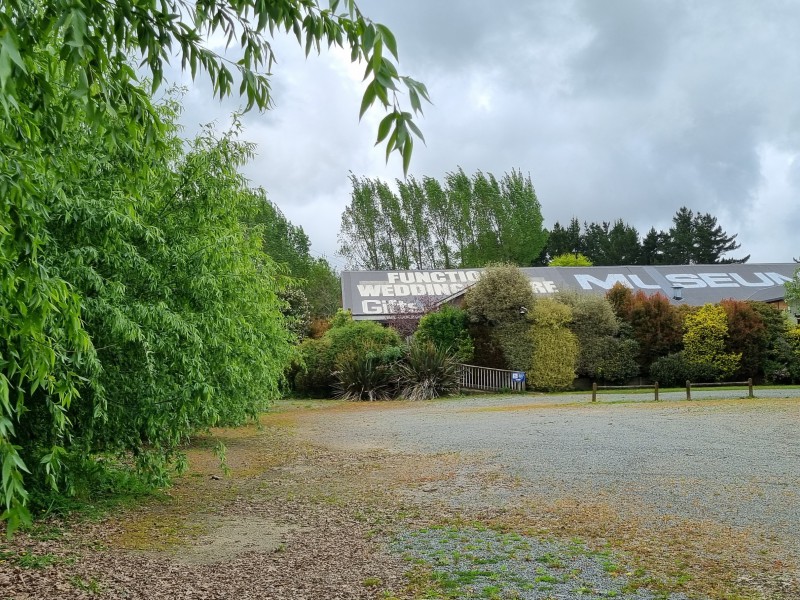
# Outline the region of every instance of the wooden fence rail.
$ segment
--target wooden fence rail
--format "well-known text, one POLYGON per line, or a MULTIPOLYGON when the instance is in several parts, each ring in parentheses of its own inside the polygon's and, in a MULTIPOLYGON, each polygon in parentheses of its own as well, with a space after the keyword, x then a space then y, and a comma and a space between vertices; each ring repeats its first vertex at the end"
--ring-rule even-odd
MULTIPOLYGON (((753 383, 752 378, 747 379, 749 380, 737 382, 694 383, 688 380, 686 382, 686 399, 691 401, 691 391, 693 387, 697 387, 748 386, 748 398, 754 398, 753 383)), ((596 402, 597 394, 597 390, 624 389, 654 389, 655 402, 659 400, 659 386, 658 381, 650 385, 612 386, 598 386, 596 382, 592 386, 592 402, 596 402)))
POLYGON ((464 364, 460 364, 460 370, 459 383, 461 388, 488 391, 502 391, 506 390, 515 391, 525 391, 525 375, 523 372, 491 368, 464 364))

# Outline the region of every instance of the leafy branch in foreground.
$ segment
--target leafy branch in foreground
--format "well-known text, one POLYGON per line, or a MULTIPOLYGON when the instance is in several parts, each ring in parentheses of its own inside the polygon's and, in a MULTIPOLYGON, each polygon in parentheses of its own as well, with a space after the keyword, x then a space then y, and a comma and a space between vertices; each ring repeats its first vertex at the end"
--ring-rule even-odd
POLYGON ((101 130, 106 119, 114 118, 119 106, 129 106, 131 116, 149 126, 157 126, 157 116, 152 110, 146 90, 140 88, 136 70, 130 64, 131 57, 140 57, 139 67, 151 76, 151 94, 162 85, 165 67, 176 54, 183 70, 188 70, 193 78, 205 72, 211 80, 214 95, 221 99, 231 95, 238 81, 238 94, 246 99, 246 110, 271 108, 270 74, 276 59, 270 41, 277 32, 293 33, 308 55, 313 48, 320 53, 323 44, 351 49, 351 61, 366 64, 364 80, 368 82, 361 102, 360 117, 378 101, 389 113, 379 126, 378 143, 387 140, 387 159, 393 150, 401 154, 406 173, 413 149, 412 134, 423 137, 412 116, 422 113, 422 100, 430 101, 425 84, 397 72, 398 51, 396 39, 390 29, 365 17, 353 0, 332 0, 324 10, 317 0, 132 0, 125 2, 55 0, 7 0, 0 9, 0 104, 6 113, 19 107, 27 89, 38 90, 38 103, 32 106, 32 114, 38 114, 58 95, 53 75, 55 70, 74 83, 70 93, 80 101, 89 121, 101 130), (241 58, 234 60, 209 48, 206 41, 216 36, 225 39, 225 50, 235 49, 241 58), (407 92, 411 110, 403 110, 399 98, 401 86, 407 92), (35 51, 46 47, 44 55, 35 51))

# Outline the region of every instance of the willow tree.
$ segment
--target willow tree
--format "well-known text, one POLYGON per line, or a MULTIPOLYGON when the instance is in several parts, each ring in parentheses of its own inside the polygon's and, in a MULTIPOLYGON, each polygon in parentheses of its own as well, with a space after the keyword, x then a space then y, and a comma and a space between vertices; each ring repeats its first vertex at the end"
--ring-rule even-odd
MULTIPOLYGON (((388 110, 378 129, 378 141, 401 154, 407 170, 417 129, 410 111, 403 110, 399 88, 405 86, 412 111, 419 112, 428 92, 422 84, 398 73, 396 40, 388 29, 365 18, 352 0, 333 1, 324 9, 314 0, 131 0, 126 2, 55 0, 7 0, 0 4, 0 340, 0 459, 3 475, 0 487, 9 533, 28 517, 26 475, 35 459, 54 487, 63 481, 65 447, 72 443, 77 411, 92 423, 85 438, 109 417, 99 374, 106 371, 83 317, 93 293, 72 281, 58 244, 55 218, 80 229, 91 216, 107 210, 106 219, 94 223, 124 247, 145 241, 169 255, 167 243, 139 213, 155 181, 173 182, 156 163, 137 170, 120 158, 119 177, 109 196, 91 193, 91 174, 104 172, 100 157, 175 152, 175 136, 150 96, 163 85, 164 68, 174 57, 193 77, 205 73, 212 83, 214 96, 222 98, 238 91, 249 109, 268 109, 271 105, 270 76, 275 59, 270 42, 274 31, 292 32, 308 52, 332 45, 350 48, 352 59, 365 65, 366 86, 360 110, 362 116, 375 103, 388 110), (204 41, 215 34, 241 50, 241 59, 234 62, 210 49, 204 41), (40 419, 28 429, 39 437, 34 440, 21 438, 23 414, 40 419), (85 196, 63 180, 88 182, 85 196), (148 86, 141 83, 140 72, 149 76, 148 86)), ((198 345, 191 340, 196 333, 163 310, 162 326, 176 330, 174 341, 190 345, 173 359, 190 369, 198 345)), ((148 341, 122 314, 108 315, 113 344, 148 341)), ((136 284, 154 300, 169 292, 161 277, 141 277, 136 284)), ((197 377, 190 405, 208 395, 210 388, 197 377)), ((157 420, 141 424, 146 434, 132 436, 133 441, 160 434, 157 420)), ((221 365, 208 366, 217 372, 217 388, 232 390, 221 365)), ((73 259, 90 263, 96 259, 92 250, 75 249, 73 259)), ((228 313, 226 335, 240 334, 234 313, 228 313)), ((120 295, 130 288, 112 279, 106 290, 120 295)), ((248 250, 239 256, 251 256, 245 232, 230 231, 248 250)), ((121 265, 105 265, 93 285, 102 286, 109 269, 121 265)), ((179 411, 172 416, 191 425, 196 421, 179 411)), ((266 265, 260 272, 268 283, 274 275, 266 265)), ((258 276, 235 271, 255 286, 258 276)), ((173 447, 182 434, 167 439, 164 447, 173 447)), ((147 303, 137 308, 139 318, 152 306, 147 303)), ((205 245, 198 245, 194 258, 203 256, 205 245)), ((152 274, 169 266, 159 261, 152 274)), ((117 255, 135 261, 135 252, 117 255)), ((188 307, 195 307, 198 299, 186 299, 188 307)), ((192 183, 192 172, 183 174, 192 183)))

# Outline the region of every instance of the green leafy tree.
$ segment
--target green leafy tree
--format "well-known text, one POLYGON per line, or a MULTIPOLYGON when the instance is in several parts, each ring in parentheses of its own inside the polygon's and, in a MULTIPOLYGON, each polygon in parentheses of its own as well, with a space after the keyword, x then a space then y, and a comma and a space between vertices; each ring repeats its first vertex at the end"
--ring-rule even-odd
POLYGON ((456 221, 453 199, 445 190, 438 180, 425 176, 422 183, 425 198, 424 209, 424 214, 429 226, 428 232, 431 237, 430 243, 432 247, 432 260, 428 264, 447 269, 454 268, 457 264, 453 249, 454 240, 453 225, 456 221))
POLYGON ((684 325, 684 353, 696 376, 703 379, 709 378, 716 381, 722 381, 731 376, 739 369, 742 353, 731 353, 725 351, 726 338, 728 337, 728 327, 725 309, 721 306, 706 304, 687 316, 684 325))
POLYGON ((427 215, 431 212, 428 206, 425 187, 413 177, 409 177, 405 181, 395 180, 400 198, 401 216, 407 220, 407 238, 409 263, 418 269, 422 269, 426 265, 434 264, 434 242, 431 235, 431 227, 427 215))
POLYGON ((287 329, 294 335, 297 340, 301 340, 309 335, 310 330, 311 316, 309 309, 309 304, 305 294, 300 288, 292 286, 280 291, 278 296, 283 302, 282 312, 287 329))
POLYGON ((786 301, 795 314, 800 314, 800 268, 795 270, 792 280, 785 283, 784 285, 786 290, 785 295, 786 301))
POLYGON ((665 256, 667 241, 665 232, 657 232, 653 226, 642 240, 638 264, 645 265, 664 264, 668 262, 665 256))
MULTIPOLYGON (((294 280, 293 287, 297 288, 304 296, 308 317, 304 317, 305 322, 310 317, 318 318, 331 316, 341 305, 341 286, 339 278, 325 259, 312 256, 309 239, 303 228, 292 224, 275 204, 268 200, 264 191, 259 189, 253 191, 257 208, 255 213, 248 221, 248 225, 258 229, 264 241, 263 246, 264 252, 285 268, 286 274, 294 280)), ((295 293, 292 299, 299 300, 295 293)))
POLYGON ((523 176, 521 172, 512 170, 497 181, 493 175, 485 175, 479 172, 473 175, 470 226, 475 235, 473 243, 462 249, 461 260, 462 266, 482 266, 494 262, 508 262, 523 266, 531 266, 546 245, 547 234, 543 227, 541 207, 530 179, 523 176))
POLYGON ((549 233, 547 244, 547 255, 551 259, 561 255, 568 254, 578 255, 584 251, 584 240, 580 223, 576 217, 572 217, 570 224, 567 228, 562 227, 559 222, 555 223, 552 230, 549 233))
POLYGON ((638 263, 641 252, 637 230, 618 219, 612 224, 608 222, 585 224, 584 243, 584 251, 591 263, 598 266, 613 265, 630 265, 638 263))
POLYGON ((367 178, 358 179, 355 175, 351 175, 352 191, 350 205, 346 207, 342 215, 340 235, 340 254, 347 258, 350 264, 355 267, 371 270, 378 270, 395 268, 384 255, 385 245, 382 241, 382 233, 381 228, 383 220, 377 198, 377 185, 367 178))
POLYGON ((736 241, 737 234, 729 235, 717 224, 717 219, 708 213, 703 214, 699 213, 695 214, 686 207, 681 207, 673 217, 673 225, 666 234, 661 234, 664 242, 664 261, 670 264, 703 264, 726 263, 744 263, 749 259, 749 255, 740 259, 724 258, 724 255, 741 247, 736 241))
POLYGON ((141 65, 151 76, 151 91, 157 90, 163 81, 164 67, 176 54, 182 67, 194 76, 202 71, 209 76, 216 97, 230 96, 238 82, 238 91, 246 100, 246 109, 271 107, 270 73, 276 60, 270 41, 275 30, 292 32, 308 54, 313 49, 319 52, 324 45, 350 48, 352 61, 364 63, 367 85, 362 99, 361 116, 377 101, 390 112, 379 125, 378 142, 386 142, 387 154, 398 150, 407 169, 413 146, 412 134, 420 135, 411 113, 403 110, 399 100, 398 83, 406 88, 412 111, 421 113, 421 100, 428 100, 425 86, 409 77, 399 75, 395 63, 398 53, 395 37, 388 28, 365 18, 353 0, 332 1, 330 8, 322 9, 316 0, 234 0, 210 1, 163 0, 160 4, 116 3, 88 0, 77 6, 70 0, 9 0, 2 5, 4 29, 2 50, 0 54, 0 86, 3 106, 26 117, 25 122, 35 124, 58 93, 50 77, 55 68, 75 84, 70 93, 78 100, 76 107, 97 127, 118 114, 117 107, 124 106, 131 117, 152 127, 159 126, 147 92, 141 87, 128 56, 142 55, 141 65), (237 45, 243 55, 236 63, 210 49, 204 40, 217 35, 226 40, 226 49, 237 45), (40 103, 23 104, 30 92, 38 96, 40 103))
POLYGON ((308 300, 311 317, 318 319, 329 317, 342 307, 341 284, 340 278, 325 258, 314 258, 308 266, 303 278, 302 288, 308 300))
MULTIPOLYGON (((18 455, 33 475, 26 487, 41 491, 45 485, 68 492, 76 475, 70 468, 88 460, 94 451, 135 456, 137 467, 154 481, 162 481, 171 460, 178 457, 179 446, 196 430, 214 425, 239 423, 263 409, 279 392, 279 383, 290 354, 290 336, 281 313, 282 285, 274 262, 262 251, 262 237, 244 224, 255 210, 255 197, 237 171, 252 154, 252 146, 238 141, 236 129, 220 137, 206 131, 186 148, 177 135, 175 102, 159 106, 162 128, 157 139, 149 141, 127 138, 127 143, 110 148, 79 121, 65 121, 59 154, 49 158, 59 180, 43 181, 53 194, 48 212, 45 268, 67 282, 79 303, 81 330, 90 344, 85 351, 91 361, 71 352, 68 372, 52 374, 52 389, 27 387, 24 378, 11 378, 17 396, 14 435, 18 455), (60 392, 72 377, 79 382, 80 402, 66 402, 60 392), (61 399, 58 419, 53 419, 54 400, 61 399)), ((12 495, 5 490, 10 531, 24 518, 25 494, 12 495)), ((121 137, 127 134, 127 122, 122 117, 105 125, 121 137)))

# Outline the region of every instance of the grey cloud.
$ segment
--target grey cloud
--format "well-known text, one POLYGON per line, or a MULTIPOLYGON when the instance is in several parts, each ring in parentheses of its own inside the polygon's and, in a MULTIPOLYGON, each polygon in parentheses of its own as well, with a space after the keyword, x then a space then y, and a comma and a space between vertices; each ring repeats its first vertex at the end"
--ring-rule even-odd
MULTIPOLYGON (((800 104, 796 100, 800 82, 800 5, 788 2, 642 0, 506 1, 501 2, 408 0, 404 2, 360 1, 364 13, 390 27, 398 37, 401 70, 426 82, 434 102, 419 122, 429 143, 416 146, 411 174, 439 177, 458 167, 502 173, 515 167, 531 173, 548 224, 576 216, 587 221, 623 218, 641 229, 666 227, 679 206, 716 214, 728 231, 739 231, 744 250, 760 260, 787 260, 800 253, 793 242, 800 218, 796 200, 800 187, 800 104), (794 166, 780 166, 793 156, 794 166)), ((334 252, 338 217, 349 199, 348 172, 391 180, 401 174, 397 158, 385 165, 381 148, 373 148, 376 113, 356 124, 361 88, 342 74, 342 65, 326 55, 306 61, 293 40, 276 41, 279 61, 273 81, 276 110, 245 117, 245 137, 259 143, 259 156, 246 172, 290 215, 297 215, 319 252, 334 252)), ((185 123, 223 117, 239 103, 210 103, 205 89, 187 98, 185 123)))
POLYGON ((676 33, 681 27, 684 12, 680 4, 665 1, 633 2, 626 0, 608 0, 601 2, 582 0, 578 4, 578 11, 590 28, 591 39, 582 50, 575 55, 572 64, 577 94, 595 93, 637 97, 650 93, 658 83, 676 33))

